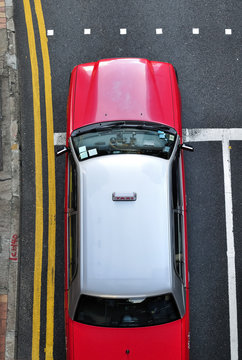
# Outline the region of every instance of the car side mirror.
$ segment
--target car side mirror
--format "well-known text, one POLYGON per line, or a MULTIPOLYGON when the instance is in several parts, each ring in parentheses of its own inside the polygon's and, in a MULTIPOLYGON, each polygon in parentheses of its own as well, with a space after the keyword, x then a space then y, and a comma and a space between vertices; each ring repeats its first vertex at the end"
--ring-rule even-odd
POLYGON ((65 153, 70 151, 70 149, 68 147, 64 146, 61 150, 57 150, 56 153, 56 157, 60 156, 65 153))
POLYGON ((184 143, 183 143, 179 145, 180 149, 193 152, 194 150, 195 149, 191 146, 184 143))

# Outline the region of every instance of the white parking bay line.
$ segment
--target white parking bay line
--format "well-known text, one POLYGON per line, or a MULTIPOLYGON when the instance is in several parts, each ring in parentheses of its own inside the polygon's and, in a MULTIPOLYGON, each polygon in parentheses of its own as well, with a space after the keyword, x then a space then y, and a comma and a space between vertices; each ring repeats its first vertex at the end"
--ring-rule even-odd
MULTIPOLYGON (((233 211, 232 194, 231 173, 229 141, 238 140, 242 141, 242 128, 208 128, 206 129, 199 128, 195 129, 183 129, 183 139, 187 142, 197 142, 222 141, 223 168, 224 172, 225 209, 226 229, 227 254, 228 274, 228 286, 229 308, 230 338, 230 346, 231 360, 238 360, 238 334, 237 311, 236 281, 235 260, 234 236, 233 229, 233 211)), ((64 145, 66 142, 66 133, 54 133, 54 145, 64 145)))
POLYGON ((184 141, 190 142, 211 141, 221 141, 225 138, 229 139, 231 141, 235 140, 239 140, 242 141, 242 128, 205 128, 198 128, 196 129, 183 129, 183 135, 184 141))
MULTIPOLYGON (((229 139, 231 141, 235 140, 239 140, 242 141, 242 128, 198 128, 194 129, 183 129, 183 137, 184 141, 190 142, 211 141, 222 141, 225 137, 229 139)), ((54 145, 65 145, 66 141, 66 133, 64 132, 60 132, 58 133, 54 133, 54 145)))
POLYGON ((227 246, 228 279, 229 300, 230 328, 230 344, 231 360, 238 360, 238 337, 237 314, 236 282, 235 257, 234 241, 233 224, 233 211, 232 196, 231 173, 229 139, 225 136, 222 141, 223 157, 224 179, 225 203, 226 228, 227 246))

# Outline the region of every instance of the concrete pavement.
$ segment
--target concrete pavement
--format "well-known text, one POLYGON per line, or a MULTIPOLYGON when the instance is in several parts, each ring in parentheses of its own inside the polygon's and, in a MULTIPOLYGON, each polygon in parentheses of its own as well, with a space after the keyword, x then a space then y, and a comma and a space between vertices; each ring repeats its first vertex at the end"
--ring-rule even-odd
POLYGON ((19 104, 18 81, 15 39, 15 30, 13 18, 13 4, 12 0, 0 1, 0 133, 0 236, 0 360, 14 360, 16 349, 16 312, 18 281, 18 257, 20 238, 19 220, 20 204, 20 164, 19 133, 19 104))

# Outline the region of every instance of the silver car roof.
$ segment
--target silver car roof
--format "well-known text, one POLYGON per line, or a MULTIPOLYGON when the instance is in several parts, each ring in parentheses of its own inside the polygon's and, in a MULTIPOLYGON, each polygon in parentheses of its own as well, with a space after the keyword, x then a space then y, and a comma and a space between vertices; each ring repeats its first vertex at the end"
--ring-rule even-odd
POLYGON ((169 161, 155 157, 137 154, 131 155, 126 154, 96 157, 79 163, 80 184, 82 197, 80 197, 81 209, 80 216, 82 249, 81 256, 81 293, 92 295, 127 297, 147 296, 171 292, 172 288, 172 270, 170 220, 170 216, 169 171, 169 161), (132 194, 134 191, 137 195, 137 201, 112 201, 112 192, 120 194, 132 194))

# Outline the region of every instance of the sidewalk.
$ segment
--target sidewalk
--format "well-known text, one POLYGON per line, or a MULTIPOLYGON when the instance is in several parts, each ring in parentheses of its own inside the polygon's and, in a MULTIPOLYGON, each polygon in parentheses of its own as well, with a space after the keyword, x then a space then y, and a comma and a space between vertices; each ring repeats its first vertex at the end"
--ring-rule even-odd
POLYGON ((16 344, 16 311, 18 279, 18 256, 19 234, 20 191, 19 188, 20 164, 19 141, 19 110, 18 106, 19 102, 17 66, 16 59, 15 32, 13 17, 13 5, 12 0, 0 0, 0 360, 15 360, 16 344))

